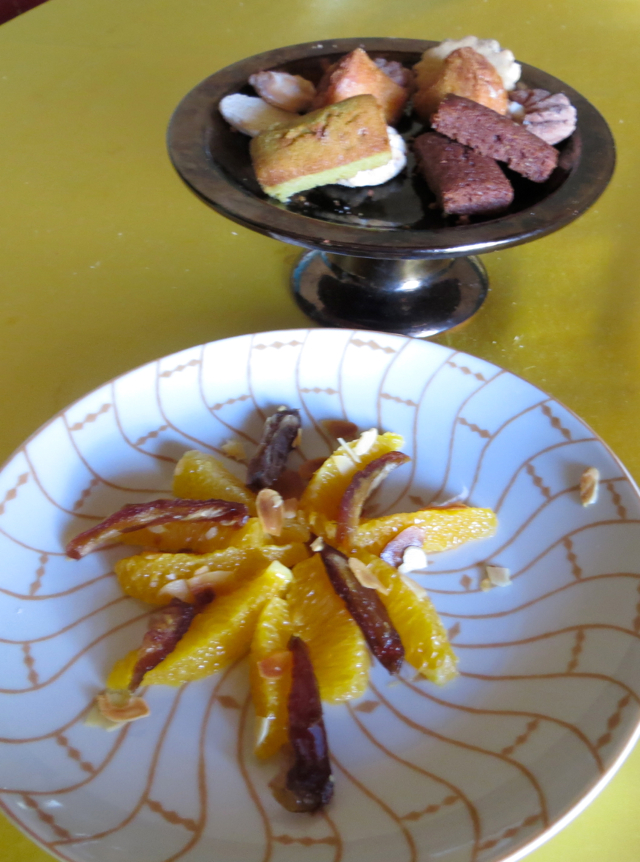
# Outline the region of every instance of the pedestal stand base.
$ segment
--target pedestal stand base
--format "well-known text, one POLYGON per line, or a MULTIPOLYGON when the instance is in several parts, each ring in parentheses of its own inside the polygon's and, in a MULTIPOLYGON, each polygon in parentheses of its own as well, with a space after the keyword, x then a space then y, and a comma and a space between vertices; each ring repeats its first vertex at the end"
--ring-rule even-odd
POLYGON ((373 259, 313 251, 303 255, 292 272, 292 288, 297 304, 310 318, 326 326, 358 328, 398 333, 413 336, 429 336, 450 329, 470 318, 479 308, 486 297, 488 282, 485 268, 477 257, 462 257, 453 259, 409 260, 373 259))

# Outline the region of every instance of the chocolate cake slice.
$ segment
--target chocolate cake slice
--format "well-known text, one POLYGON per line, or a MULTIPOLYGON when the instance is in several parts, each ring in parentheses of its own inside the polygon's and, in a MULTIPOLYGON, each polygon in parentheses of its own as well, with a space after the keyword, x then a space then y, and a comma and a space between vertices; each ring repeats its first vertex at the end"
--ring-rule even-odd
POLYGON ((440 104, 431 121, 433 128, 444 135, 472 148, 483 155, 506 163, 514 171, 535 182, 543 182, 549 178, 558 161, 558 151, 553 147, 507 117, 501 115, 491 109, 463 97, 449 94, 440 104))
POLYGON ((420 135, 414 142, 413 147, 419 169, 446 215, 496 215, 504 211, 511 203, 514 195, 513 188, 495 160, 482 155, 437 133, 430 132, 420 135))

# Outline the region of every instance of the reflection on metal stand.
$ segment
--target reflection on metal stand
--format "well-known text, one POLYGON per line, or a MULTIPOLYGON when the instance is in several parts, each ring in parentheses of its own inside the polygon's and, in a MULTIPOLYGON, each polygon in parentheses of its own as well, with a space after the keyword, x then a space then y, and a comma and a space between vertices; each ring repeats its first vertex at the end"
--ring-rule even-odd
POLYGON ((415 260, 409 259, 376 259, 314 251, 304 254, 293 270, 291 282, 295 300, 306 315, 325 326, 349 327, 394 332, 412 336, 430 336, 449 329, 465 321, 479 309, 487 294, 488 282, 486 271, 479 258, 473 256, 450 259, 415 260))

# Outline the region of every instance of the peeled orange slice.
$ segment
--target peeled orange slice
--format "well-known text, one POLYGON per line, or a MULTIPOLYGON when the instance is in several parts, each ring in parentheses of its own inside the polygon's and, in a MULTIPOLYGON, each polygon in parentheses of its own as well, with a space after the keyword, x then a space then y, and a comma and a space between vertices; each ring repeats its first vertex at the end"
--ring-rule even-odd
POLYGON ((250 665, 251 692, 256 715, 257 725, 255 752, 258 757, 266 758, 274 754, 287 742, 288 706, 287 702, 291 681, 290 666, 285 666, 281 675, 265 675, 264 663, 273 658, 282 660, 283 655, 289 657, 288 646, 292 631, 288 606, 286 600, 276 597, 267 602, 260 613, 251 644, 250 665))
POLYGON ((150 553, 137 555, 117 561, 115 571, 123 591, 133 597, 151 604, 161 605, 167 604, 170 598, 160 592, 165 585, 175 581, 205 575, 210 572, 229 572, 228 578, 216 578, 214 589, 217 595, 227 594, 245 581, 253 577, 271 561, 278 561, 289 568, 309 556, 306 546, 300 543, 293 543, 288 545, 266 545, 260 548, 228 548, 205 554, 169 553, 150 553))
POLYGON ((143 681, 144 685, 158 684, 177 685, 187 681, 196 680, 217 672, 249 652, 255 626, 261 611, 267 601, 284 593, 292 578, 292 572, 279 562, 272 562, 263 572, 228 595, 217 596, 209 606, 194 618, 188 631, 178 643, 174 651, 157 666, 146 674, 143 681))
POLYGON ((300 506, 312 530, 321 535, 325 519, 331 521, 335 520, 339 504, 345 491, 356 473, 373 460, 388 452, 399 450, 404 441, 401 435, 391 433, 377 434, 372 431, 366 432, 356 440, 339 447, 313 475, 300 500, 300 506))
POLYGON ((353 550, 365 550, 379 555, 387 543, 403 530, 413 525, 425 528, 423 548, 426 553, 441 552, 458 546, 470 540, 493 536, 497 526, 497 517, 491 509, 464 507, 462 508, 432 508, 414 512, 394 514, 374 519, 363 520, 357 529, 353 544, 353 550))
POLYGON ((272 536, 264 531, 258 518, 250 518, 242 528, 233 531, 229 538, 228 543, 230 547, 247 548, 256 548, 271 544, 283 544, 299 542, 308 542, 310 538, 310 531, 303 516, 300 514, 294 518, 286 518, 280 536, 272 536))
POLYGON ((243 503, 249 507, 250 514, 255 514, 255 495, 214 456, 194 450, 185 453, 176 466, 173 479, 173 493, 177 498, 202 500, 217 499, 243 503))
POLYGON ((147 549, 169 552, 191 551, 197 553, 207 553, 227 546, 234 534, 238 532, 237 528, 203 522, 177 521, 149 528, 145 528, 122 534, 119 541, 125 544, 142 546, 147 549))
POLYGON ((371 571, 388 590, 388 594, 379 594, 399 635, 405 650, 405 660, 424 676, 436 683, 442 684, 457 676, 457 659, 450 645, 446 631, 431 600, 426 595, 419 597, 396 570, 372 553, 361 552, 356 556, 363 562, 369 566, 371 571))
POLYGON ((107 679, 106 685, 107 689, 126 690, 131 682, 132 676, 138 657, 138 650, 133 650, 117 661, 111 671, 107 679))
POLYGON ((335 703, 359 697, 367 687, 370 662, 368 650, 363 635, 342 601, 336 594, 327 576, 320 556, 316 554, 309 559, 297 564, 293 569, 293 579, 286 598, 290 608, 293 633, 303 639, 307 644, 318 683, 322 700, 335 703))

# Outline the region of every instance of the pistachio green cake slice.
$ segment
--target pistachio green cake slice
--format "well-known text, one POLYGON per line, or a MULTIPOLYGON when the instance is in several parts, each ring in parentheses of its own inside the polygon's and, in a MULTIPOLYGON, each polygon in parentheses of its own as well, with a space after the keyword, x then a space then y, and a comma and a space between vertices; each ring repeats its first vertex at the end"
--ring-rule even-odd
POLYGON ((256 176, 265 193, 284 202, 294 193, 350 178, 360 171, 379 167, 390 161, 392 154, 384 115, 375 98, 370 95, 359 95, 306 114, 285 125, 269 129, 251 140, 251 155, 256 176))

